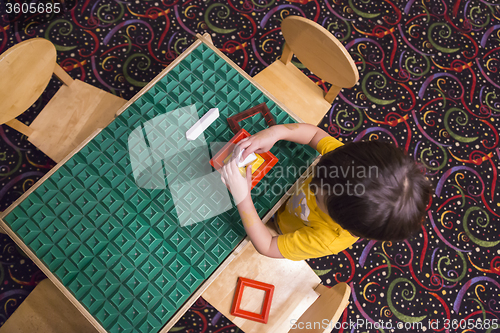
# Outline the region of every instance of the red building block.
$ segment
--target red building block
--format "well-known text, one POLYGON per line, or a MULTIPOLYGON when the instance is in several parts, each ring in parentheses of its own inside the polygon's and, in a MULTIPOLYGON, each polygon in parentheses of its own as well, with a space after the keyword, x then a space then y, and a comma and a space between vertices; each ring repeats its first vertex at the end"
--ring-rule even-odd
MULTIPOLYGON (((210 160, 210 164, 219 171, 222 166, 224 165, 223 161, 232 151, 236 143, 245 138, 251 135, 244 129, 240 129, 236 135, 210 160)), ((270 152, 258 153, 264 159, 264 163, 252 174, 252 181, 251 188, 255 187, 259 182, 269 171, 278 161, 277 157, 270 152)))
POLYGON ((262 114, 266 122, 269 127, 277 124, 265 103, 262 103, 254 107, 227 118, 228 123, 231 130, 235 133, 240 132, 241 128, 238 123, 243 120, 247 118, 251 117, 259 113, 262 114))
POLYGON ((252 320, 266 324, 268 320, 274 288, 273 285, 257 281, 242 277, 239 277, 234 299, 230 313, 235 316, 238 316, 243 318, 252 320), (240 305, 243 294, 243 289, 246 287, 250 287, 258 289, 265 291, 265 295, 261 313, 260 314, 240 309, 240 305))

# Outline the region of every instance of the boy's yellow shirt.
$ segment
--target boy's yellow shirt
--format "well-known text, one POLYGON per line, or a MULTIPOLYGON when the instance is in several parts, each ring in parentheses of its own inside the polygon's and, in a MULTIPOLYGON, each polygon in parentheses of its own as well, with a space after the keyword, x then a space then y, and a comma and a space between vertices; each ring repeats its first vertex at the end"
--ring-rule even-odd
MULTIPOLYGON (((316 202, 316 196, 310 191, 309 186, 313 176, 310 176, 305 180, 296 193, 291 196, 287 201, 278 211, 276 218, 278 224, 283 234, 278 237, 277 242, 279 250, 284 257, 291 260, 302 260, 310 258, 316 258, 337 253, 349 247, 357 241, 358 237, 353 236, 334 221, 330 216, 319 209, 316 202)), ((340 141, 330 136, 320 140, 317 146, 317 151, 323 155, 343 145, 340 141)))

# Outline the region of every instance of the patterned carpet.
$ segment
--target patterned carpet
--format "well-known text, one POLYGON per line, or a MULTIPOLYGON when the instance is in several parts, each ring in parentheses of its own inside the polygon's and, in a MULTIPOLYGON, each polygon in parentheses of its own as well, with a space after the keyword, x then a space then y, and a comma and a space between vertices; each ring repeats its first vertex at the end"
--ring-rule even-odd
MULTIPOLYGON (((59 14, 6 14, 6 4, 22 3, 8 0, 1 3, 0 53, 26 39, 42 36, 56 45, 59 63, 72 76, 127 99, 131 98, 191 43, 195 33, 210 32, 215 45, 253 77, 280 55, 283 39, 280 33, 280 21, 289 14, 305 16, 328 28, 345 46, 359 67, 360 83, 339 95, 321 126, 342 141, 381 140, 393 142, 426 166, 436 189, 422 231, 407 241, 396 243, 361 240, 338 255, 308 261, 327 286, 346 281, 352 288, 351 303, 341 317, 344 325, 333 330, 342 332, 500 332, 490 324, 500 321, 500 234, 499 230, 500 196, 498 184, 500 104, 500 0, 465 1, 457 0, 390 1, 348 0, 251 0, 214 2, 197 0, 147 1, 65 1, 59 14)), ((0 209, 5 209, 55 165, 18 133, 3 124, 0 128, 0 209)), ((0 240, 0 324, 6 320, 44 274, 4 235, 0 240)), ((199 300, 176 325, 172 332, 239 332, 237 328, 203 300, 199 300)), ((19 120, 29 124, 61 85, 53 79, 42 96, 19 120)), ((309 72, 310 78, 326 89, 327 85, 309 72)))

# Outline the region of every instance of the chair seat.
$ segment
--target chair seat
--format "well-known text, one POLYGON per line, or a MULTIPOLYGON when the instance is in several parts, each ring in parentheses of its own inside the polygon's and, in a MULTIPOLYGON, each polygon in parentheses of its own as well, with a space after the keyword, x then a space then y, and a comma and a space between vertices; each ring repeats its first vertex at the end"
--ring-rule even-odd
POLYGON ((278 59, 272 64, 253 77, 260 85, 274 96, 279 101, 286 105, 294 115, 306 123, 317 125, 321 122, 331 107, 331 104, 324 99, 324 91, 304 74, 292 63, 285 64, 278 59))
POLYGON ((70 86, 63 85, 36 118, 29 127, 34 131, 28 139, 54 161, 59 162, 77 147, 94 132, 96 128, 105 128, 114 118, 116 112, 128 101, 78 80, 74 80, 70 86))
POLYGON ((98 331, 94 327, 61 292, 49 279, 43 279, 35 288, 8 319, 0 328, 0 333, 97 333, 98 331))
MULTIPOLYGON (((297 320, 315 301, 319 295, 313 290, 319 285, 321 280, 308 265, 305 261, 293 261, 285 259, 275 259, 264 256, 258 253, 250 241, 244 248, 207 289, 201 296, 237 326, 245 333, 262 333, 266 332, 279 333, 288 332, 290 328, 290 321, 293 319, 297 320), (231 315, 230 311, 239 276, 274 285, 275 287, 272 299, 268 322, 265 324, 231 315)), ((262 298, 250 293, 250 297, 242 301, 240 308, 253 312, 260 313, 262 304, 262 298)))

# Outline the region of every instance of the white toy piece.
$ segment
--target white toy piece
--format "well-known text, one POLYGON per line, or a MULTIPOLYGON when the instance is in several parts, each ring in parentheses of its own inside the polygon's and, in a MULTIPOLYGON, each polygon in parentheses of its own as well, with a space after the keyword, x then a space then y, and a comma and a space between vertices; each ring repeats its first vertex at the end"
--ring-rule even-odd
POLYGON ((212 108, 195 123, 186 133, 186 137, 188 141, 190 141, 194 140, 214 122, 219 116, 219 109, 217 108, 212 108))
POLYGON ((243 150, 241 150, 237 158, 237 166, 241 168, 251 163, 257 159, 257 156, 253 153, 252 152, 249 156, 248 155, 244 161, 241 161, 241 159, 242 155, 245 150, 244 148, 243 150))

